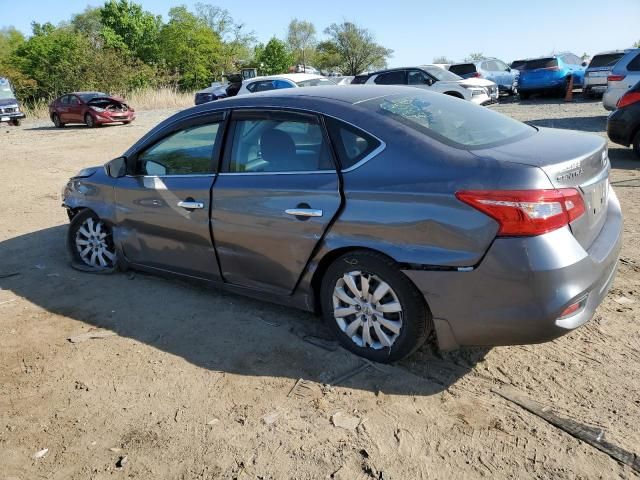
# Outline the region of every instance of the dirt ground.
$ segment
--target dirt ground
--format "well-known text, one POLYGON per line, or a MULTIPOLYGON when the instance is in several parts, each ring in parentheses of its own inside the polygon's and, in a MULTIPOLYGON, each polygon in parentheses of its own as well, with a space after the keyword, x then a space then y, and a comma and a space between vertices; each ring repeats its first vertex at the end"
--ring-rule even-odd
MULTIPOLYGON (((174 281, 129 272, 110 275, 83 274, 69 268, 65 250, 66 213, 60 206, 60 190, 68 178, 86 166, 100 164, 118 155, 171 111, 148 111, 130 126, 54 129, 49 122, 27 121, 21 128, 0 128, 0 381, 0 480, 133 478, 140 479, 318 479, 535 478, 639 478, 637 472, 496 395, 490 390, 508 385, 578 421, 605 429, 607 440, 640 455, 640 233, 640 164, 629 150, 611 145, 612 183, 621 200, 625 218, 624 246, 615 285, 590 324, 556 341, 540 345, 465 350, 441 355, 427 345, 405 362, 377 369, 330 343, 323 347, 309 343, 309 337, 327 338, 319 319, 312 315, 174 281), (105 330, 117 333, 113 336, 71 344, 68 336, 105 330)), ((597 101, 568 104, 545 98, 522 103, 512 102, 492 108, 536 125, 578 129, 604 135, 606 112, 597 101)))

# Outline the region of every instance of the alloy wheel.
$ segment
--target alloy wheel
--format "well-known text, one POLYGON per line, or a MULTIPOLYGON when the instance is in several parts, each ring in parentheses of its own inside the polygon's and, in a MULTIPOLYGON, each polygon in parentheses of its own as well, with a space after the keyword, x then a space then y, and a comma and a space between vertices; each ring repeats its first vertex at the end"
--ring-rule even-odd
POLYGON ((333 293, 333 315, 340 329, 359 347, 370 348, 377 350, 391 347, 400 335, 403 322, 403 309, 398 297, 390 285, 376 275, 360 271, 353 271, 344 274, 336 283, 333 293))
POLYGON ((79 255, 82 261, 89 266, 98 269, 110 268, 114 266, 114 262, 116 257, 110 234, 107 227, 103 222, 92 217, 88 217, 80 226, 76 232, 74 242, 79 255))

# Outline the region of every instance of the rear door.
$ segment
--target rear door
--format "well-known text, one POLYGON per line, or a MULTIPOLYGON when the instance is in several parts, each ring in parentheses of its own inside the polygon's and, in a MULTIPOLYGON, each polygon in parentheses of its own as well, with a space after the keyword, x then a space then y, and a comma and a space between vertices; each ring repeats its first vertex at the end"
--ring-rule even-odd
POLYGON ((63 95, 56 104, 56 109, 60 119, 63 123, 72 121, 70 113, 70 107, 69 103, 71 95, 63 95))
POLYGON ((117 235, 127 260, 136 264, 209 280, 219 279, 219 270, 211 238, 209 220, 211 187, 214 181, 222 135, 224 113, 218 113, 184 120, 170 127, 145 145, 130 160, 130 174, 117 180, 115 193, 116 201, 117 235))
POLYGON ((342 202, 339 177, 324 128, 319 118, 315 114, 259 109, 261 110, 235 110, 226 140, 223 167, 213 187, 211 215, 213 236, 224 280, 231 284, 281 294, 291 294, 316 246, 339 209, 342 202))

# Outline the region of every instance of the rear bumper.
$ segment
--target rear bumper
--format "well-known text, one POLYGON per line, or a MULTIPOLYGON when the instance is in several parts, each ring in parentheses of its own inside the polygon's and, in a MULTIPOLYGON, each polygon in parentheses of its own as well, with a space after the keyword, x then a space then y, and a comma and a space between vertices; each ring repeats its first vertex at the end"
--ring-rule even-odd
POLYGON ((620 89, 615 89, 607 88, 603 95, 603 105, 606 110, 612 111, 616 109, 617 103, 621 97, 625 92, 624 90, 620 89))
POLYGON ((582 248, 567 227, 537 237, 496 239, 481 263, 471 271, 446 272, 405 270, 405 274, 412 280, 424 295, 433 315, 440 348, 446 350, 468 345, 484 345, 489 346, 536 343, 552 340, 586 323, 592 316, 606 294, 615 276, 622 237, 622 217, 619 202, 611 189, 607 219, 599 235, 587 252, 582 248), (570 305, 586 297, 584 307, 573 316, 558 320, 562 312, 570 305))
POLYGON ((607 120, 607 135, 612 142, 625 146, 629 146, 632 140, 631 137, 638 127, 640 123, 640 117, 637 115, 640 114, 640 107, 634 109, 632 105, 631 107, 616 110, 611 113, 607 120), (633 108, 635 112, 630 112, 633 108), (634 117, 633 113, 637 113, 634 117))

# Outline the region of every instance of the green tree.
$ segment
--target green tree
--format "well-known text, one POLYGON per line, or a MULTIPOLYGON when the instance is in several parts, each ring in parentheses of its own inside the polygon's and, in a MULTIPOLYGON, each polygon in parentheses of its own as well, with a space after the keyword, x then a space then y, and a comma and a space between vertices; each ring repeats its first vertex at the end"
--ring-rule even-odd
POLYGON ((25 39, 23 34, 13 27, 5 27, 0 29, 0 68, 12 52, 22 44, 24 43, 25 39))
POLYGON ((261 64, 261 72, 265 75, 273 75, 287 72, 293 62, 293 58, 291 54, 288 50, 284 42, 274 37, 273 36, 265 46, 259 45, 256 48, 256 60, 258 64, 261 64))
POLYGON ((329 41, 325 41, 318 44, 314 53, 314 61, 316 67, 324 71, 331 71, 340 70, 342 62, 342 58, 334 42, 329 41))
POLYGON ((224 72, 229 72, 234 70, 239 64, 247 61, 251 58, 252 48, 256 42, 256 38, 253 31, 248 31, 244 24, 236 22, 228 10, 210 4, 200 3, 196 3, 195 7, 197 16, 203 20, 218 36, 222 42, 222 46, 218 61, 224 72))
POLYGON ((128 0, 108 0, 100 10, 100 15, 102 26, 101 34, 107 47, 113 48, 130 54, 146 63, 152 64, 157 62, 160 53, 158 41, 162 20, 160 16, 155 16, 151 13, 143 10, 141 5, 128 0))
POLYGON ((308 57, 307 55, 310 49, 313 49, 316 43, 316 30, 314 25, 310 22, 294 18, 290 23, 288 27, 287 43, 291 52, 293 53, 295 62, 300 63, 305 67, 307 62, 308 57))
POLYGON ((356 75, 364 70, 375 68, 383 68, 386 64, 387 58, 391 56, 393 51, 382 46, 376 43, 372 34, 365 28, 359 27, 351 22, 342 22, 344 23, 330 25, 324 32, 330 37, 328 41, 324 42, 324 46, 335 53, 340 60, 338 67, 344 75, 356 75))
POLYGON ((73 15, 70 24, 75 31, 88 37, 94 45, 98 47, 103 44, 102 35, 102 30, 103 28, 101 16, 101 8, 93 7, 88 6, 83 12, 73 15))
POLYGON ((178 75, 180 88, 186 90, 193 90, 205 86, 219 73, 221 68, 217 61, 220 55, 221 47, 220 38, 203 19, 198 17, 187 10, 184 6, 172 8, 169 13, 169 21, 161 30, 159 43, 163 59, 170 70, 178 75))
POLYGON ((640 40, 637 41, 633 44, 633 48, 640 48, 640 40))
POLYGON ((433 58, 433 63, 436 64, 451 64, 455 63, 454 61, 445 56, 438 56, 433 58))
POLYGON ((464 60, 466 62, 473 62, 480 61, 486 58, 482 52, 473 52, 468 55, 464 60))

